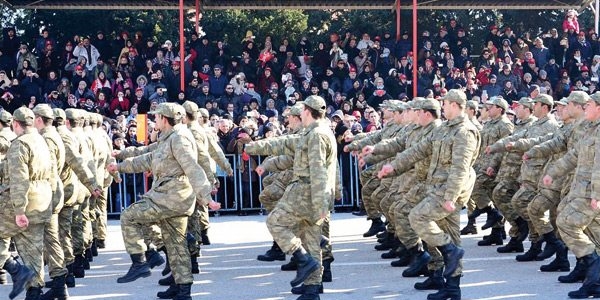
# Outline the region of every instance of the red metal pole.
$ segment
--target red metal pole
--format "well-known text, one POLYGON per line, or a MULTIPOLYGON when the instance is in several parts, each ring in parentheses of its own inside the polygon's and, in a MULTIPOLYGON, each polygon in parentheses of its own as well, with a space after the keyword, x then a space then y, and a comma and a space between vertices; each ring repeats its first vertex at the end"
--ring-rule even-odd
POLYGON ((180 50, 179 48, 180 64, 180 89, 184 91, 185 85, 185 56, 184 52, 185 48, 184 23, 185 18, 184 13, 184 1, 180 0, 179 3, 179 42, 180 50))
POLYGON ((401 29, 400 22, 400 9, 401 5, 400 1, 402 0, 396 0, 396 41, 399 41, 401 37, 401 36, 400 27, 401 29))
POLYGON ((417 49, 418 38, 417 40, 418 35, 417 16, 418 18, 417 11, 417 0, 413 0, 412 18, 413 22, 412 26, 413 45, 413 76, 412 80, 413 88, 413 97, 417 97, 417 68, 418 70, 417 63, 417 49))
POLYGON ((196 33, 198 34, 200 30, 199 29, 199 20, 200 4, 200 0, 196 0, 195 5, 195 23, 196 33))

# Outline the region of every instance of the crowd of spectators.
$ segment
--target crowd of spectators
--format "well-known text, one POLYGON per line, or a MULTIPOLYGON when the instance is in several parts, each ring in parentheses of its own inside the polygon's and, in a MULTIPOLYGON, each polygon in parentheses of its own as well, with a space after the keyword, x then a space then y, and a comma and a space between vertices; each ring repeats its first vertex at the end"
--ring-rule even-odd
POLYGON ((416 61, 413 60, 411 32, 402 31, 397 42, 391 31, 331 34, 324 40, 311 40, 304 36, 297 41, 286 39, 275 41, 270 35, 258 39, 249 30, 239 49, 232 49, 218 37, 192 35, 187 38, 183 60, 179 55, 179 44, 127 32, 106 35, 100 30, 93 37, 75 36, 67 40, 56 40, 51 32, 44 29, 35 41, 21 41, 14 28, 4 28, 0 52, 0 106, 10 112, 23 105, 31 107, 42 102, 61 108, 76 107, 106 115, 106 129, 122 143, 129 145, 137 143, 129 127, 135 126, 135 115, 148 112, 152 106, 162 102, 192 100, 209 111, 211 123, 220 137, 224 151, 236 153, 235 142, 241 129, 253 139, 278 134, 285 130, 284 112, 288 107, 310 95, 320 95, 327 100, 329 115, 334 122, 332 126, 338 135, 375 130, 383 126, 377 109, 385 99, 409 99, 413 97, 413 84, 417 85, 418 96, 437 98, 452 88, 463 88, 470 99, 484 101, 489 97, 501 95, 510 103, 535 89, 562 98, 575 89, 591 93, 598 89, 600 58, 600 42, 594 30, 580 30, 575 10, 566 12, 564 23, 538 36, 530 32, 515 32, 508 26, 490 25, 483 49, 474 49, 467 29, 453 18, 433 33, 426 30, 419 32, 416 61), (180 74, 183 63, 185 88, 181 89, 180 74), (413 68, 417 68, 417 77, 413 79, 413 68))

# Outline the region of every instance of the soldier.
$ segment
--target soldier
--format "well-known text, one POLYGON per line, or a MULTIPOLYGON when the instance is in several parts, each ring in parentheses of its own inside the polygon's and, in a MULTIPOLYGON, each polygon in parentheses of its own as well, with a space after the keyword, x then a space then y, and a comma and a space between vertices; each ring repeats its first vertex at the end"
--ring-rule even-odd
POLYGON ((483 125, 477 120, 477 114, 479 111, 479 104, 478 102, 473 100, 469 100, 467 103, 467 107, 466 112, 469 119, 475 125, 477 129, 481 131, 483 129, 483 125))
POLYGON ((142 199, 128 207, 121 215, 122 232, 127 252, 131 255, 132 264, 127 274, 117 279, 118 283, 131 282, 139 278, 151 276, 150 267, 144 256, 146 245, 140 232, 145 225, 159 223, 168 253, 172 273, 178 288, 176 299, 191 299, 190 292, 193 281, 191 270, 190 256, 185 235, 188 217, 192 214, 196 200, 202 205, 209 205, 211 209, 220 209, 220 204, 208 200, 212 188, 203 170, 197 163, 197 145, 190 131, 181 122, 186 111, 180 105, 172 103, 161 103, 152 113, 156 115, 156 127, 161 133, 154 151, 133 158, 129 158, 118 164, 113 163, 108 166, 108 172, 136 173, 151 170, 154 177, 152 186, 142 199))
MULTIPOLYGON (((502 154, 486 155, 484 151, 486 148, 502 138, 508 136, 513 132, 514 128, 513 124, 505 114, 508 109, 508 105, 507 101, 500 97, 491 97, 489 101, 485 104, 489 120, 483 127, 481 131, 482 142, 475 168, 477 172, 477 179, 473 191, 472 198, 475 202, 477 208, 469 217, 469 223, 474 224, 476 218, 482 213, 487 213, 487 218, 486 223, 482 226, 482 230, 494 227, 489 238, 483 240, 477 243, 480 246, 488 246, 493 244, 502 245, 503 241, 501 233, 503 227, 495 225, 502 220, 502 216, 492 202, 492 192, 496 184, 495 179, 496 173, 499 169, 502 158, 502 154)), ((472 226, 468 224, 467 227, 472 226)))
POLYGON ((575 255, 587 269, 583 283, 579 290, 567 293, 570 298, 583 299, 600 295, 600 257, 596 254, 598 232, 600 232, 600 225, 597 218, 600 206, 598 201, 600 197, 598 186, 599 179, 596 171, 600 166, 600 156, 594 155, 600 151, 597 139, 600 120, 600 93, 595 92, 585 106, 585 119, 591 123, 585 134, 586 138, 578 140, 573 148, 569 149, 567 154, 550 166, 546 171, 543 182, 546 186, 550 186, 555 178, 566 176, 571 170, 575 171, 570 191, 565 200, 561 202, 556 222, 561 237, 569 249, 573 251, 575 255))
POLYGON ((408 169, 417 162, 431 156, 431 161, 426 182, 428 189, 423 199, 410 211, 409 218, 411 227, 417 232, 418 236, 430 246, 436 247, 442 253, 445 267, 443 274, 446 281, 442 289, 436 293, 428 295, 428 299, 460 299, 461 295, 460 284, 460 278, 462 274, 462 258, 465 252, 460 246, 460 210, 455 209, 467 203, 474 185, 476 176, 473 168, 480 144, 480 138, 478 130, 465 114, 466 96, 462 91, 453 89, 449 91, 443 99, 444 113, 448 121, 437 129, 428 137, 416 145, 397 155, 392 163, 383 166, 378 175, 382 177, 388 176, 394 172, 401 172, 408 169), (443 227, 437 226, 442 220, 443 227))
POLYGON ((6 159, 1 165, 3 184, 0 196, 0 260, 4 269, 11 275, 13 282, 13 288, 9 295, 10 299, 14 299, 27 287, 27 299, 36 299, 40 297, 44 274, 43 261, 43 244, 45 224, 50 220, 52 212, 52 202, 51 177, 52 168, 50 152, 43 138, 33 126, 35 117, 30 109, 23 107, 15 110, 12 125, 18 137, 12 142, 6 154, 6 159), (12 258, 8 250, 10 238, 13 238, 25 265, 20 264, 12 258))
MULTIPOLYGON (((12 121, 12 116, 9 112, 5 110, 1 110, 0 113, 0 161, 2 161, 9 147, 11 142, 16 138, 16 134, 11 130, 10 125, 12 121)), ((7 284, 6 271, 0 268, 0 284, 7 284)))
POLYGON ((335 138, 325 119, 326 104, 324 99, 318 96, 310 96, 304 102, 304 109, 301 114, 302 123, 304 130, 302 134, 294 135, 254 142, 246 145, 246 153, 253 155, 279 155, 283 154, 294 155, 294 180, 286 189, 285 193, 267 219, 267 225, 274 239, 285 253, 292 254, 295 258, 298 266, 296 276, 290 283, 293 287, 304 283, 304 294, 297 299, 319 299, 319 286, 321 285, 322 269, 319 264, 322 260, 320 243, 321 237, 321 226, 329 214, 329 209, 335 195, 335 186, 337 151, 335 138), (295 235, 300 232, 300 237, 295 235))

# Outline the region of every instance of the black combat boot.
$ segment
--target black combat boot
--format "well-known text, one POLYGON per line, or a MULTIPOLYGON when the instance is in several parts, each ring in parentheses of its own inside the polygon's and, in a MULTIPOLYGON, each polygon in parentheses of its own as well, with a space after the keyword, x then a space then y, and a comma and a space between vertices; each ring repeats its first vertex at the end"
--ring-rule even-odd
POLYGON ((66 266, 68 272, 65 279, 65 282, 68 288, 73 288, 76 286, 75 279, 73 272, 73 266, 74 265, 70 264, 66 266))
POLYGON ((144 255, 147 262, 150 268, 151 269, 152 269, 165 263, 165 259, 159 254, 157 250, 153 249, 148 249, 150 250, 145 251, 144 255))
POLYGON ((93 257, 97 257, 98 255, 98 251, 97 240, 95 237, 92 241, 91 248, 90 246, 91 253, 93 257))
POLYGON ((587 267, 581 258, 577 258, 577 261, 575 266, 573 270, 567 275, 560 276, 558 277, 558 281, 562 283, 570 283, 583 282, 587 269, 587 267))
POLYGON ((551 257, 552 256, 559 251, 561 251, 566 248, 565 244, 560 240, 557 238, 554 231, 553 231, 543 235, 546 244, 543 250, 536 258, 536 260, 541 261, 551 257))
POLYGON ((443 257, 444 261, 445 269, 443 274, 446 279, 453 274, 456 270, 458 266, 460 261, 464 255, 465 250, 455 245, 452 242, 446 245, 437 247, 441 253, 443 257))
POLYGON ((169 263, 168 254, 166 248, 164 246, 159 249, 158 250, 163 252, 165 255, 165 259, 166 263, 164 268, 161 272, 162 277, 163 276, 165 276, 170 273, 171 273, 170 265, 169 263))
POLYGON ((75 278, 84 278, 85 276, 85 268, 84 264, 86 260, 86 258, 82 255, 76 255, 74 261, 72 265, 73 274, 75 278))
POLYGON ((390 262, 392 263, 390 263, 392 267, 405 267, 409 265, 411 263, 412 257, 409 251, 408 250, 404 250, 406 251, 401 252, 398 257, 400 259, 390 262))
MULTIPOLYGON (((291 290, 291 293, 296 295, 300 295, 304 294, 307 285, 302 284, 302 285, 295 287, 294 286, 291 290)), ((319 291, 318 289, 319 294, 322 294, 323 292, 323 286, 321 283, 319 286, 319 291)))
POLYGON ((469 218, 468 221, 467 225, 462 229, 461 229, 460 233, 461 235, 478 234, 478 230, 476 226, 476 219, 474 218, 469 218))
POLYGON ((296 276, 289 284, 293 287, 299 285, 313 272, 319 268, 319 263, 307 253, 305 249, 301 245, 300 248, 293 253, 293 255, 296 260, 297 265, 296 276))
POLYGON ((96 242, 97 248, 100 249, 105 249, 106 247, 105 240, 101 239, 97 239, 96 242))
POLYGON ((3 269, 7 271, 11 276, 13 284, 12 290, 9 294, 9 298, 13 299, 19 295, 24 289, 27 283, 34 278, 35 274, 27 266, 22 265, 11 256, 10 255, 4 264, 3 269))
POLYGON ((168 276, 159 280, 158 283, 159 285, 164 286, 169 286, 173 284, 175 284, 174 278, 172 274, 168 276))
POLYGON ((297 269, 297 264, 295 258, 292 256, 287 264, 281 265, 281 270, 284 271, 296 271, 297 269))
POLYGON ((191 270, 192 274, 199 274, 200 272, 200 271, 197 259, 198 258, 198 254, 195 254, 190 256, 191 262, 191 270))
POLYGON ((422 275, 428 275, 427 265, 431 258, 430 254, 426 251, 422 249, 418 246, 416 246, 408 250, 411 254, 412 259, 410 264, 407 269, 404 270, 402 274, 403 277, 418 277, 422 275))
POLYGON ((39 287, 31 287, 27 289, 25 300, 39 300, 42 293, 42 289, 39 287))
POLYGON ((189 284, 178 284, 179 289, 178 294, 172 299, 177 300, 191 300, 191 288, 192 284, 191 283, 189 284))
POLYGON ((484 246, 499 245, 503 245, 503 240, 502 235, 501 228, 492 228, 491 234, 486 238, 478 242, 478 246, 484 246))
POLYGON ((482 210, 487 213, 486 223, 482 226, 482 230, 487 230, 485 229, 491 228, 503 219, 503 217, 497 209, 490 205, 482 210))
POLYGON ((383 251, 397 248, 401 244, 398 238, 393 235, 388 235, 388 238, 382 243, 378 245, 374 246, 374 249, 378 251, 383 251))
POLYGON ((54 277, 52 280, 52 284, 51 289, 42 295, 39 299, 42 300, 54 300, 56 299, 61 300, 65 300, 69 298, 65 282, 65 277, 67 276, 57 276, 59 277, 54 277))
POLYGON ((399 244, 399 245, 385 253, 382 253, 381 256, 382 259, 391 259, 399 257, 403 252, 407 252, 408 251, 405 247, 400 241, 399 244))
POLYGON ((201 244, 206 246, 211 244, 210 240, 207 234, 207 229, 201 231, 201 244))
POLYGON ((380 242, 379 239, 384 239, 382 238, 388 237, 386 236, 390 234, 387 230, 382 232, 381 232, 377 234, 376 235, 377 240, 378 238, 378 243, 379 241, 381 244, 381 240, 380 242))
POLYGON ((517 238, 511 237, 511 238, 507 244, 507 245, 500 247, 497 248, 497 252, 500 253, 520 253, 524 252, 523 244, 522 242, 517 240, 517 238))
POLYGON ((600 276, 600 258, 595 252, 591 252, 593 253, 582 257, 583 264, 584 262, 587 267, 587 269, 583 283, 583 285, 576 291, 569 292, 568 295, 570 298, 579 299, 596 298, 600 298, 600 284, 599 280, 600 276))
POLYGON ((565 246, 557 250, 555 259, 547 265, 543 265, 540 267, 540 271, 545 272, 566 272, 570 271, 570 263, 568 259, 568 250, 565 246))
POLYGON ((443 288, 445 283, 444 281, 443 274, 443 268, 439 268, 441 269, 434 270, 429 272, 428 278, 423 282, 418 282, 414 284, 414 288, 418 290, 439 290, 443 288))
POLYGON ((304 292, 300 297, 296 298, 296 300, 320 300, 319 291, 320 286, 322 289, 322 285, 305 285, 304 292))
POLYGON ((327 258, 329 259, 322 260, 323 270, 322 278, 322 282, 332 282, 332 277, 331 264, 334 260, 334 258, 327 258))
POLYGON ((134 281, 140 278, 143 278, 151 276, 150 266, 145 260, 144 254, 132 254, 130 255, 132 262, 132 264, 129 269, 127 273, 123 276, 117 279, 117 283, 126 283, 134 281))
MULTIPOLYGON (((93 262, 93 258, 94 256, 91 250, 91 248, 89 248, 84 251, 84 255, 85 257, 88 262, 93 262)), ((86 268, 87 271, 90 268, 86 268)))
POLYGON ((7 276, 7 274, 5 270, 1 269, 0 270, 0 285, 4 285, 8 283, 7 276))
POLYGON ((262 261, 267 261, 269 262, 277 260, 280 261, 285 261, 286 257, 285 253, 284 253, 275 241, 273 241, 272 247, 263 254, 257 256, 257 260, 262 261))
POLYGON ((363 237, 370 237, 374 236, 378 233, 383 231, 387 231, 385 225, 381 219, 382 218, 376 218, 371 220, 373 222, 372 223, 368 231, 363 234, 363 237))
POLYGON ((171 284, 167 290, 163 291, 157 293, 157 298, 162 299, 172 299, 177 296, 177 295, 179 291, 179 287, 177 284, 173 283, 174 284, 171 284))
POLYGON ((542 242, 540 241, 536 242, 532 242, 529 250, 523 254, 519 255, 516 256, 516 260, 520 262, 535 261, 536 257, 543 251, 541 250, 542 242))
POLYGON ((520 217, 519 216, 516 220, 515 218, 515 222, 517 225, 518 229, 518 233, 517 240, 521 242, 525 241, 529 233, 529 229, 527 221, 520 217))
POLYGON ((436 293, 427 295, 427 300, 448 300, 446 299, 455 300, 461 300, 460 279, 461 276, 456 276, 454 277, 446 277, 446 281, 442 289, 441 289, 436 293))

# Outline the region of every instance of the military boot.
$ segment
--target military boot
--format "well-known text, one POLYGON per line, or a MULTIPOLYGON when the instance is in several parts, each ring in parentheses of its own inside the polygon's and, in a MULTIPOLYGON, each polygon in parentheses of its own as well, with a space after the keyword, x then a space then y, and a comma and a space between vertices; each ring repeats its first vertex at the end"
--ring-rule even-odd
POLYGON ((297 269, 297 265, 296 261, 294 257, 291 257, 290 261, 287 264, 281 265, 281 270, 284 271, 296 271, 297 269))
POLYGON ((1 269, 0 270, 0 285, 4 285, 8 283, 6 272, 5 270, 1 269))
POLYGON ((273 241, 272 247, 263 254, 257 256, 257 260, 262 261, 267 261, 269 262, 277 260, 280 261, 285 261, 286 257, 285 253, 284 253, 275 241, 273 241))
POLYGON ((439 290, 443 288, 445 283, 444 281, 443 274, 443 268, 439 268, 441 269, 434 270, 429 272, 428 278, 423 282, 418 282, 414 284, 414 288, 418 290, 439 290))
POLYGON ((411 253, 412 261, 408 267, 408 268, 403 271, 402 276, 405 277, 418 277, 422 275, 428 275, 427 265, 431 258, 430 254, 426 251, 421 249, 418 245, 408 250, 411 253))
POLYGON ((39 300, 42 293, 42 289, 39 287, 31 287, 27 289, 25 300, 39 300))
MULTIPOLYGON (((89 262, 93 262, 93 258, 94 256, 91 250, 91 248, 89 248, 84 251, 84 255, 87 261, 89 262)), ((88 270, 87 268, 86 270, 88 270)))
POLYGON ((167 290, 163 291, 157 293, 157 298, 162 299, 172 299, 177 296, 177 295, 179 291, 179 287, 177 284, 173 283, 174 284, 171 284, 167 290))
POLYGON ((200 272, 199 265, 197 260, 198 258, 198 254, 195 254, 190 256, 191 262, 191 270, 192 274, 199 274, 200 272))
POLYGON ((95 237, 92 241, 91 248, 90 246, 91 253, 93 257, 97 257, 98 255, 98 251, 97 240, 95 237))
POLYGON ((144 254, 132 254, 130 255, 132 263, 127 273, 123 276, 117 279, 117 283, 126 283, 134 281, 140 278, 143 278, 151 276, 150 266, 145 260, 144 254))
POLYGON ((397 248, 401 244, 398 238, 393 235, 388 235, 388 237, 384 242, 380 244, 375 246, 374 249, 378 251, 383 251, 397 248))
POLYGON ((437 247, 443 256, 445 268, 444 273, 443 272, 444 277, 449 277, 455 272, 458 267, 460 261, 464 255, 465 250, 455 245, 451 242, 451 243, 441 246, 437 247))
POLYGON ((542 244, 541 240, 537 242, 532 242, 529 250, 523 254, 519 255, 516 256, 516 260, 520 262, 534 261, 536 258, 542 251, 541 248, 542 244))
POLYGON ((381 219, 382 218, 373 218, 375 219, 371 219, 372 223, 368 231, 363 234, 363 237, 370 237, 374 236, 378 233, 383 231, 387 231, 385 225, 381 219))
POLYGON ((507 244, 507 245, 500 247, 496 249, 498 253, 520 253, 524 252, 523 244, 522 242, 517 240, 517 238, 511 237, 511 238, 507 244))
POLYGON ((157 250, 153 249, 152 249, 145 251, 144 255, 147 262, 150 268, 151 269, 152 269, 165 263, 165 259, 159 254, 157 250))
POLYGON ((158 283, 159 285, 164 286, 169 286, 173 284, 175 284, 174 278, 172 274, 168 276, 159 280, 158 283))
POLYGON ((50 290, 49 290, 45 293, 38 299, 42 300, 54 300, 56 299, 61 300, 65 300, 69 298, 65 282, 65 276, 57 276, 59 277, 54 277, 52 280, 52 285, 50 290))
POLYGON ((97 239, 96 242, 97 248, 100 249, 105 249, 106 247, 105 240, 103 239, 97 239))
POLYGON ((85 270, 84 261, 86 261, 86 258, 82 255, 76 255, 74 261, 72 265, 73 274, 75 278, 84 278, 85 276, 85 270))
POLYGON ((191 288, 192 284, 191 283, 189 284, 178 284, 179 289, 178 294, 172 299, 177 300, 191 300, 191 288))
POLYGON ((201 244, 204 245, 210 245, 211 243, 209 238, 207 234, 207 229, 201 231, 201 244))
POLYGON ((162 277, 163 276, 165 276, 170 273, 171 273, 170 265, 168 257, 168 253, 167 252, 166 247, 162 247, 159 249, 158 250, 163 252, 165 255, 165 259, 166 263, 164 268, 161 272, 162 277))
POLYGON ((456 276, 454 277, 446 277, 446 281, 442 289, 441 289, 436 293, 427 295, 427 300, 448 300, 446 299, 455 300, 461 300, 460 279, 461 276, 456 276))
POLYGON ((313 272, 319 268, 319 263, 307 253, 305 249, 301 245, 300 248, 293 253, 293 255, 296 260, 297 265, 296 276, 290 283, 292 287, 296 286, 300 284, 313 272))
POLYGON ((561 251, 566 248, 565 244, 560 240, 557 238, 554 231, 553 231, 543 235, 546 244, 543 250, 536 258, 536 260, 541 261, 546 259, 552 256, 559 251, 561 251))
POLYGON ((390 263, 392 267, 404 267, 408 266, 411 262, 412 257, 409 251, 407 250, 405 250, 400 253, 398 257, 400 259, 390 262, 392 263, 390 263))
POLYGON ((66 266, 68 272, 65 279, 65 282, 68 288, 73 288, 76 286, 75 279, 73 272, 73 266, 74 265, 70 264, 66 266))
POLYGON ((330 258, 322 260, 323 270, 322 278, 322 282, 332 282, 332 277, 331 264, 334 260, 334 258, 330 258))
POLYGON ((568 259, 568 249, 565 247, 563 247, 557 251, 555 259, 547 265, 543 265, 540 267, 540 271, 545 272, 568 272, 570 269, 570 263, 568 259))
POLYGON ((13 284, 12 290, 9 294, 9 298, 13 299, 19 295, 24 289, 27 283, 34 278, 35 274, 27 267, 21 264, 17 261, 10 255, 4 264, 3 269, 7 271, 11 276, 13 284))
MULTIPOLYGON (((291 290, 291 293, 296 295, 300 295, 304 294, 307 285, 302 284, 302 285, 295 287, 294 286, 291 290)), ((321 283, 319 286, 319 291, 318 289, 319 294, 322 294, 323 292, 323 286, 321 283)))
POLYGON ((591 252, 593 253, 582 257, 583 264, 584 262, 587 267, 587 269, 583 283, 583 285, 576 291, 569 292, 568 295, 571 298, 579 299, 596 298, 600 298, 600 285, 599 281, 600 275, 600 258, 595 252, 591 252))
POLYGON ((384 253, 381 254, 381 258, 384 259, 391 259, 399 257, 402 252, 406 252, 408 251, 405 247, 401 242, 399 242, 399 246, 389 250, 388 252, 384 253))
POLYGON ((483 209, 483 211, 487 213, 486 223, 482 226, 482 230, 487 230, 485 229, 491 228, 503 219, 503 217, 497 209, 490 205, 483 209))
POLYGON ((478 242, 478 246, 484 246, 499 245, 503 245, 503 241, 502 237, 501 228, 492 228, 491 234, 486 238, 478 242))
POLYGON ((575 266, 573 270, 567 275, 560 276, 558 277, 558 281, 562 283, 570 283, 583 282, 587 269, 587 267, 581 258, 577 258, 577 261, 575 266))
POLYGON ((516 220, 515 218, 515 223, 517 224, 518 232, 517 240, 521 242, 525 241, 529 233, 529 229, 527 221, 520 217, 519 216, 516 220))
POLYGON ((383 239, 383 238, 387 237, 388 234, 390 234, 387 230, 382 232, 381 232, 377 234, 376 233, 376 237, 380 243, 379 239, 383 239))
POLYGON ((296 298, 296 300, 320 300, 319 291, 320 285, 305 285, 304 292, 300 297, 296 298))
POLYGON ((476 219, 472 218, 469 218, 468 221, 467 225, 462 229, 461 229, 460 233, 461 235, 478 234, 478 230, 476 226, 476 219))

